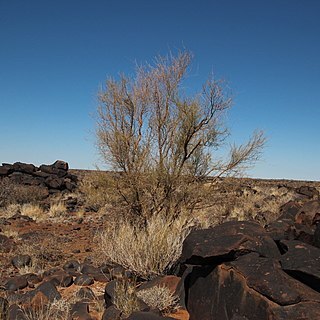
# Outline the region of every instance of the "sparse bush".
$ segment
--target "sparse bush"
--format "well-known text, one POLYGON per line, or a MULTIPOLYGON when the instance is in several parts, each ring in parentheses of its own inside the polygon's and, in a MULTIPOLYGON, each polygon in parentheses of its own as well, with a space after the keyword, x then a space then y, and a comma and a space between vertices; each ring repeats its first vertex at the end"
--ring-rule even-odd
POLYGON ((179 298, 171 292, 171 290, 165 286, 155 286, 150 288, 138 291, 137 296, 144 301, 147 305, 153 309, 158 309, 163 315, 167 315, 178 309, 179 305, 178 304, 179 298))
POLYGON ((180 216, 174 219, 170 219, 159 214, 149 218, 145 226, 135 225, 127 220, 118 221, 118 224, 108 224, 100 237, 99 246, 99 251, 104 254, 107 260, 121 265, 143 278, 151 278, 157 275, 166 273, 174 264, 181 254, 182 246, 183 241, 190 231, 192 226, 189 216, 181 214, 180 216))
MULTIPOLYGON (((231 146, 229 157, 223 158, 218 157, 213 153, 224 141, 228 133, 223 124, 223 119, 232 102, 222 81, 211 78, 204 84, 199 94, 190 97, 182 91, 183 83, 192 59, 191 54, 184 52, 177 56, 161 57, 157 58, 155 64, 138 67, 134 78, 122 75, 119 81, 112 79, 107 80, 105 91, 100 93, 99 100, 97 138, 100 153, 107 165, 116 174, 110 175, 107 186, 103 191, 103 199, 115 201, 117 206, 146 222, 149 217, 159 213, 169 216, 178 215, 185 210, 192 211, 204 195, 203 182, 209 175, 217 177, 237 174, 258 159, 264 140, 262 133, 256 133, 245 145, 231 146)), ((217 180, 212 179, 212 184, 217 180)))

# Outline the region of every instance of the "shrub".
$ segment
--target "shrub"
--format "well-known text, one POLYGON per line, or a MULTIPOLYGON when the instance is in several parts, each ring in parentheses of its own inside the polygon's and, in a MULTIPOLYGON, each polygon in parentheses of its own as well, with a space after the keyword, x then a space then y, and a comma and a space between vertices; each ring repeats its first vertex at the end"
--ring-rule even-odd
MULTIPOLYGON (((192 59, 191 53, 183 52, 175 56, 157 58, 154 65, 138 66, 135 77, 121 76, 119 80, 107 79, 105 90, 99 94, 100 105, 98 110, 97 145, 104 161, 115 174, 109 177, 108 185, 104 190, 103 197, 112 199, 124 212, 128 212, 146 221, 151 215, 160 213, 167 216, 178 215, 185 210, 192 211, 199 202, 205 193, 203 181, 211 174, 215 177, 236 175, 259 158, 260 152, 264 144, 264 138, 261 132, 257 132, 247 143, 239 146, 231 146, 229 156, 224 159, 217 156, 214 152, 225 140, 228 133, 223 122, 226 111, 231 108, 232 101, 223 82, 212 77, 204 85, 198 94, 191 96, 182 91, 183 83, 192 59)), ((217 180, 212 179, 212 184, 217 180)))
POLYGON ((151 278, 157 275, 164 274, 175 264, 181 253, 183 241, 188 234, 192 226, 188 216, 181 214, 178 218, 171 219, 158 214, 149 218, 145 226, 140 224, 135 225, 131 222, 127 220, 118 221, 118 224, 109 224, 101 234, 99 243, 100 247, 99 249, 106 257, 110 261, 121 265, 141 277, 146 279, 151 278))

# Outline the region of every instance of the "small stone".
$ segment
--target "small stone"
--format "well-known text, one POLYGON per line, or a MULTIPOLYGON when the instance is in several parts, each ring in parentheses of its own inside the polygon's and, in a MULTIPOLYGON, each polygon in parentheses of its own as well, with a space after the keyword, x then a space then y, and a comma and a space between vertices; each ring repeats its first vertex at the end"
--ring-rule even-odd
POLYGON ((28 255, 16 255, 11 261, 13 266, 19 269, 20 268, 24 267, 32 265, 31 264, 31 257, 28 255))
POLYGON ((80 275, 75 278, 74 283, 75 284, 81 286, 88 286, 93 284, 94 282, 93 278, 87 275, 83 274, 84 275, 80 275))

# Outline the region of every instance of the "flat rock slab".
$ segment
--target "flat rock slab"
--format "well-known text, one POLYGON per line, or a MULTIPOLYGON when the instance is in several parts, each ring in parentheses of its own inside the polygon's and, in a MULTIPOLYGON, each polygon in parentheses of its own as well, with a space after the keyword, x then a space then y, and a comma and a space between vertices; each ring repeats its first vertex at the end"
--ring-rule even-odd
POLYGON ((275 258, 280 258, 280 253, 277 246, 274 241, 258 223, 243 221, 245 222, 231 221, 222 224, 211 229, 197 230, 191 232, 184 242, 182 253, 180 260, 182 263, 198 265, 218 264, 227 261, 232 261, 237 257, 252 252, 256 252, 261 256, 275 258))
POLYGON ((299 241, 288 241, 284 240, 280 242, 281 244, 287 252, 281 257, 280 261, 283 269, 289 274, 312 288, 320 293, 320 249, 318 248, 299 241))
POLYGON ((257 320, 265 319, 280 320, 320 319, 320 294, 296 280, 292 278, 282 270, 279 261, 261 257, 257 254, 253 253, 242 257, 235 261, 217 266, 210 272, 209 266, 205 267, 200 266, 194 267, 192 271, 186 279, 185 284, 187 292, 187 307, 190 314, 190 320, 202 319, 203 320, 230 320, 240 316, 244 319, 257 320), (308 305, 313 308, 308 310, 308 305))

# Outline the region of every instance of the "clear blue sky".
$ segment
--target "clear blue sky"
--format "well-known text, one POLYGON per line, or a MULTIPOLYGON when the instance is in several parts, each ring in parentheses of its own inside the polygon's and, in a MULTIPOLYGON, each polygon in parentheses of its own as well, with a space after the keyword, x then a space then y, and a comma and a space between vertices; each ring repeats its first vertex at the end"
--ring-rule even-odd
POLYGON ((38 164, 51 163, 57 159, 67 160, 73 168, 92 168, 99 160, 94 144, 94 114, 97 104, 97 92, 108 76, 116 76, 121 72, 132 72, 134 61, 140 62, 149 61, 156 55, 183 48, 192 51, 195 57, 189 83, 192 88, 199 88, 211 71, 227 80, 234 94, 234 107, 228 116, 228 124, 231 130, 233 141, 244 142, 255 128, 264 129, 269 140, 262 159, 250 173, 251 177, 320 180, 320 0, 199 0, 195 1, 169 0, 154 1, 148 0, 54 0, 0 0, 0 162, 11 162, 20 161, 38 164))

